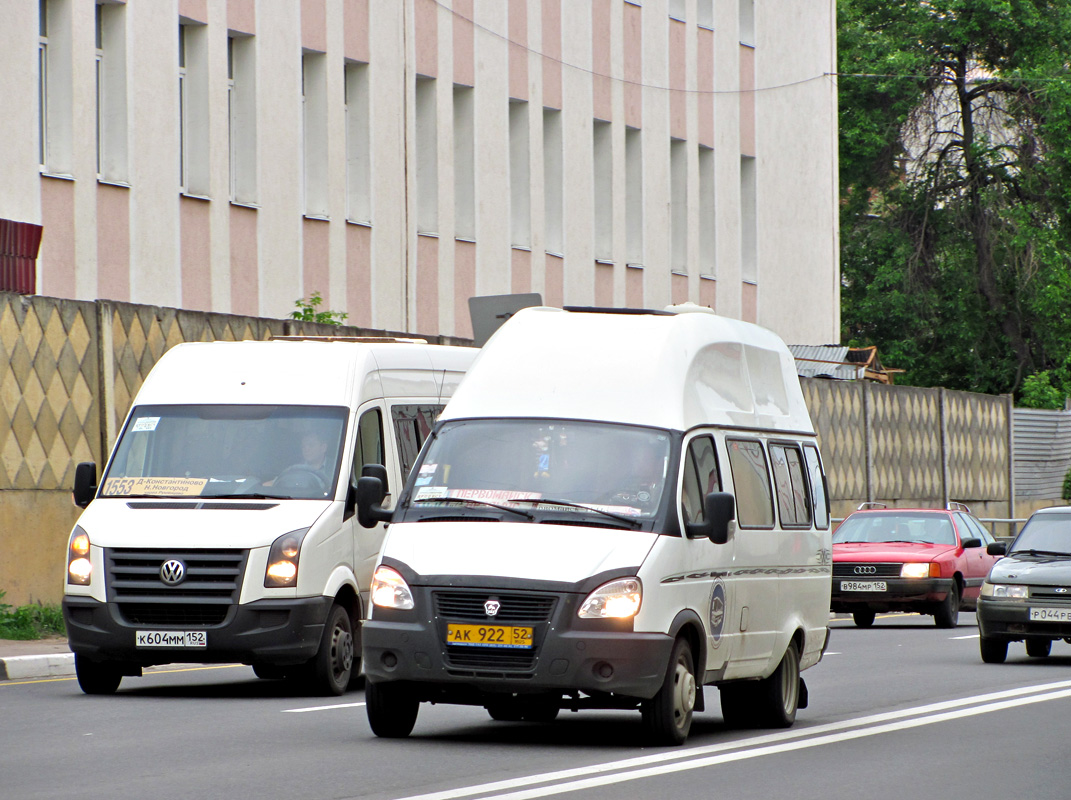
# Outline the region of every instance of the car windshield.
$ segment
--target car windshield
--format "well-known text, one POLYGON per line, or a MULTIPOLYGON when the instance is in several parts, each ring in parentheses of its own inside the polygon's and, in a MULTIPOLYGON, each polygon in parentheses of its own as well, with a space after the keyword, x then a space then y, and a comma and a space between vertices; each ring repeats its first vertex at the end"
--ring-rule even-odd
POLYGON ((944 544, 952 545, 956 543, 955 534, 950 520, 947 515, 939 513, 911 512, 885 512, 873 511, 853 514, 846 518, 833 535, 833 544, 852 543, 878 543, 901 542, 944 544))
POLYGON ((467 420, 446 423, 432 438, 416 470, 409 502, 415 508, 458 505, 458 500, 470 499, 521 509, 567 515, 598 513, 605 518, 611 515, 633 519, 653 516, 657 512, 665 489, 671 441, 667 431, 602 423, 525 420, 467 420))
POLYGON ((234 405, 137 406, 132 412, 102 486, 101 497, 151 496, 156 497, 269 497, 295 499, 322 499, 333 496, 347 413, 346 408, 290 406, 234 405))
POLYGON ((1071 514, 1048 514, 1044 515, 1036 515, 1029 520, 1012 545, 1011 553, 1033 552, 1045 555, 1064 555, 1071 556, 1071 514))

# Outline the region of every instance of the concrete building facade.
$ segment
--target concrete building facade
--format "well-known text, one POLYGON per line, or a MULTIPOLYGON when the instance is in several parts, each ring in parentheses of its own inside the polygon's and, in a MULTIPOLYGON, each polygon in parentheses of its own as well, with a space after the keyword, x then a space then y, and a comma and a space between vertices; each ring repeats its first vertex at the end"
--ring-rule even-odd
POLYGON ((299 299, 318 291, 326 309, 345 311, 354 326, 470 337, 469 296, 538 291, 546 304, 652 307, 688 300, 772 328, 792 343, 839 342, 835 10, 834 0, 769 3, 740 0, 11 0, 0 33, 0 220, 43 227, 32 291, 71 299, 106 299, 255 316, 286 317, 299 299))

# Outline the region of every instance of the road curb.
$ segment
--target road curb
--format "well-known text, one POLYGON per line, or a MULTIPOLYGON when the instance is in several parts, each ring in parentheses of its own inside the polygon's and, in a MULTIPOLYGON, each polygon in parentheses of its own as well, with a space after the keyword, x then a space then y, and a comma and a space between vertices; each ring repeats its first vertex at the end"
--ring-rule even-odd
POLYGON ((0 658, 0 680, 16 680, 40 678, 69 677, 75 674, 74 653, 58 654, 19 656, 6 657, 0 658))

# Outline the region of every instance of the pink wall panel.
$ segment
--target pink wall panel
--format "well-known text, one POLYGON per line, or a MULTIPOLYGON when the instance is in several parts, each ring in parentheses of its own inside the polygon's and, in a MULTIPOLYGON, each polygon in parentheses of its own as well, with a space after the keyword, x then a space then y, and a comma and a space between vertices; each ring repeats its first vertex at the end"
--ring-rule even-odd
POLYGON ((613 278, 614 266, 611 264, 604 264, 595 262, 594 285, 595 294, 594 301, 596 306, 601 307, 613 307, 613 278))
POLYGON ((612 88, 611 77, 612 72, 611 53, 611 23, 612 5, 611 0, 592 0, 592 72, 593 114, 595 118, 608 121, 612 120, 612 88))
POLYGON ((208 20, 207 5, 207 0, 179 0, 178 9, 179 15, 203 24, 207 24, 208 20))
POLYGON ((255 16, 256 0, 227 0, 227 25, 230 30, 251 34, 255 34, 255 16))
POLYGON ((327 52, 327 27, 326 0, 301 0, 301 37, 302 47, 319 52, 327 52))
POLYGON ((344 49, 346 58, 366 63, 370 61, 368 36, 369 18, 369 0, 345 0, 343 11, 344 41, 344 49))
POLYGON ((75 275, 76 263, 73 221, 74 217, 74 185, 72 181, 42 177, 41 186, 42 220, 43 229, 38 262, 39 283, 43 294, 61 297, 76 297, 75 275))
POLYGON ((679 139, 687 139, 687 122, 686 41, 687 25, 682 21, 670 19, 668 36, 670 100, 670 135, 679 139))
POLYGON ((545 305, 560 308, 564 302, 564 274, 562 257, 547 253, 546 258, 545 289, 543 301, 545 305))
POLYGON ((688 285, 688 276, 684 274, 673 273, 671 276, 671 295, 672 303, 677 304, 685 303, 689 300, 688 285))
POLYGON ((370 227, 359 225, 346 225, 347 297, 346 301, 347 323, 361 327, 372 327, 371 292, 371 269, 370 260, 372 231, 370 227))
POLYGON ((98 278, 97 294, 99 298, 123 301, 130 301, 130 190, 119 186, 97 183, 97 244, 98 278))
POLYGON ((509 5, 509 71, 510 97, 523 100, 528 100, 528 69, 527 0, 513 0, 509 5))
POLYGON ((626 302, 626 307, 633 308, 642 308, 644 303, 644 273, 642 269, 634 268, 626 268, 625 280, 626 302))
POLYGON ((438 288, 439 276, 439 238, 432 236, 417 236, 416 317, 415 331, 431 334, 439 332, 439 315, 438 310, 439 292, 438 288))
POLYGON ((467 86, 474 86, 475 79, 474 50, 473 0, 456 0, 453 4, 453 42, 454 82, 467 86))
POLYGON ((415 51, 416 55, 416 70, 418 74, 429 77, 437 77, 437 66, 438 6, 435 0, 414 0, 415 51))
POLYGON ((543 0, 541 8, 542 16, 543 86, 543 106, 560 109, 562 105, 562 81, 561 58, 562 53, 561 0, 543 0))
POLYGON ((455 322, 453 335, 470 339, 473 335, 468 299, 476 294, 476 244, 472 242, 455 241, 454 286, 454 306, 455 322))
POLYGON ((231 313, 254 316, 260 314, 259 303, 257 210, 250 208, 232 205, 230 209, 229 231, 230 241, 231 313))
POLYGON ((303 287, 304 297, 308 298, 314 292, 319 292, 323 300, 322 309, 333 309, 333 300, 330 296, 329 259, 329 237, 330 225, 328 221, 305 218, 303 222, 303 287))
POLYGON ((625 2, 623 6, 624 20, 624 75, 626 83, 624 89, 625 124, 635 128, 642 128, 642 8, 625 2))
POLYGON ((757 313, 758 303, 758 289, 757 284, 746 282, 742 284, 741 295, 741 318, 745 321, 753 323, 758 323, 757 313))
POLYGON ((697 87, 698 91, 697 106, 698 117, 697 134, 699 143, 709 147, 714 147, 714 32, 708 29, 700 28, 697 33, 697 87))
POLYGON ((699 304, 712 309, 716 309, 716 290, 717 284, 716 280, 701 278, 699 286, 699 304))
POLYGON ((756 156, 755 77, 755 52, 753 48, 741 44, 740 49, 740 125, 741 155, 756 156))
POLYGON ((180 200, 180 255, 182 308, 194 310, 211 310, 211 266, 210 245, 211 237, 210 214, 211 204, 204 200, 183 196, 180 200))
POLYGON ((516 293, 527 293, 531 291, 532 279, 532 255, 530 251, 521 249, 512 249, 511 266, 511 292, 516 293))

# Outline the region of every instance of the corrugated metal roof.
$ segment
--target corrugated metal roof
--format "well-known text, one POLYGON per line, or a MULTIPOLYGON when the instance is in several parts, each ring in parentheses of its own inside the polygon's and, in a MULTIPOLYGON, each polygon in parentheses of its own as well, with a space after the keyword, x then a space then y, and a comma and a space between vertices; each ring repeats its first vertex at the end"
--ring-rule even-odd
POLYGON ((795 359, 797 374, 803 377, 818 378, 829 378, 841 380, 860 380, 864 378, 865 368, 863 364, 850 363, 848 357, 849 350, 848 346, 832 345, 788 345, 789 349, 795 359))
POLYGON ((1013 412, 1014 468, 1015 489, 1017 497, 1033 497, 1056 498, 1061 497, 1064 477, 1071 465, 1071 411, 1059 411, 1016 408, 1013 412))

